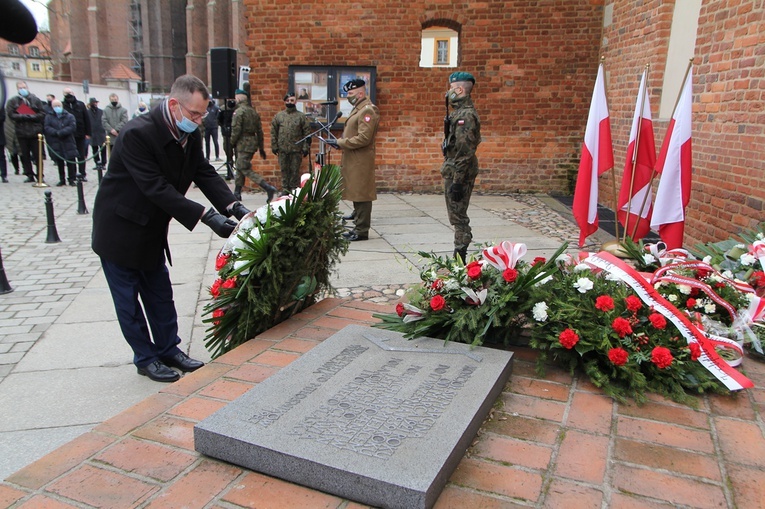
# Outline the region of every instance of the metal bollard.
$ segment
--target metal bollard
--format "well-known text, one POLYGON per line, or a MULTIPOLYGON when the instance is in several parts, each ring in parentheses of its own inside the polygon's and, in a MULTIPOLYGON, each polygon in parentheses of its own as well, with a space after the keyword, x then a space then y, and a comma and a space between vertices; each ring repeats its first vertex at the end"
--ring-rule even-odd
POLYGON ((2 255, 0 251, 0 294, 8 293, 13 291, 13 289, 10 285, 7 279, 3 265, 2 255))
POLYGON ((103 165, 99 164, 96 169, 97 169, 98 177, 98 184, 100 187, 103 176, 103 172, 104 168, 103 165))
POLYGON ((78 177, 77 181, 78 201, 78 209, 77 214, 88 214, 89 212, 86 206, 84 198, 83 185, 82 177, 78 177))
POLYGON ((44 170, 43 166, 44 162, 42 156, 43 152, 44 138, 42 134, 38 134, 38 152, 39 156, 38 161, 38 178, 37 182, 32 185, 32 187, 41 188, 45 188, 50 186, 44 182, 44 170))
POLYGON ((61 242, 56 228, 54 214, 53 210, 52 193, 49 189, 44 192, 45 196, 45 202, 48 226, 46 243, 52 243, 61 242))

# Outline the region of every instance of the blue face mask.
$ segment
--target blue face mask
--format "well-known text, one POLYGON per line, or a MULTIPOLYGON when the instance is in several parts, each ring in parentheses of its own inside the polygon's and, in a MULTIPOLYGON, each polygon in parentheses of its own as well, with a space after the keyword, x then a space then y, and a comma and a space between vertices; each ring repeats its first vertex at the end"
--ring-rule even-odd
MULTIPOLYGON (((176 120, 176 126, 182 131, 187 133, 191 133, 198 129, 198 125, 194 122, 184 116, 181 109, 181 116, 182 117, 181 121, 176 120)), ((179 104, 179 110, 181 108, 179 104)))
POLYGON ((63 107, 59 106, 55 106, 57 107, 53 107, 54 112, 59 115, 62 114, 63 110, 63 107))
POLYGON ((29 94, 28 90, 23 88, 18 90, 20 96, 21 95, 23 97, 27 97, 29 94))

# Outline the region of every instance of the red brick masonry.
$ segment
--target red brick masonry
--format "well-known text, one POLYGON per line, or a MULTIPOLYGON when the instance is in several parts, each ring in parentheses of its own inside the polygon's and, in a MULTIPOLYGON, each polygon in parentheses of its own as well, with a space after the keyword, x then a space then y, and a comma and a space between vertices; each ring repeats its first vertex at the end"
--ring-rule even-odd
MULTIPOLYGON (((730 397, 699 397, 697 410, 655 398, 642 407, 617 404, 586 380, 551 367, 543 380, 534 374, 535 351, 518 347, 511 381, 436 504, 436 508, 513 508, 517 507, 588 508, 734 507, 752 509, 765 507, 765 389, 765 365, 746 358, 744 368, 758 388, 730 397)), ((253 339, 14 474, 0 485, 0 507, 37 508, 101 507, 113 509, 138 507, 163 508, 358 508, 366 506, 201 456, 193 450, 193 426, 348 324, 371 324, 373 311, 391 311, 391 306, 329 298, 253 339)))

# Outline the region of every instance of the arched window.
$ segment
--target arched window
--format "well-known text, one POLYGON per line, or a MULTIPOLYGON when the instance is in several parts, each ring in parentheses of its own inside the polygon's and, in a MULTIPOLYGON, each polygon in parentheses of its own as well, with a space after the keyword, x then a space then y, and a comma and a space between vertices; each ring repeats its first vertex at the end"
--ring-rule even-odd
POLYGON ((455 23, 444 20, 435 20, 423 24, 421 43, 421 50, 420 67, 455 67, 458 65, 459 49, 459 26, 453 26, 455 23))

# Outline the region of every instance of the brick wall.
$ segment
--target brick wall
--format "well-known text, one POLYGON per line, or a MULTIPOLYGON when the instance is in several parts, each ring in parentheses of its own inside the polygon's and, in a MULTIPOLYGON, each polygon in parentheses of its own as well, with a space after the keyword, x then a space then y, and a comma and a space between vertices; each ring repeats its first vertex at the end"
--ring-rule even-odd
MULTIPOLYGON (((348 65, 377 67, 377 103, 383 116, 377 138, 377 177, 379 190, 418 191, 437 191, 441 185, 440 176, 443 105, 448 75, 456 69, 419 68, 422 25, 445 25, 460 31, 460 69, 473 73, 478 81, 473 94, 482 123, 483 142, 479 148, 480 174, 477 187, 483 192, 522 191, 566 192, 576 168, 597 64, 602 25, 602 0, 488 1, 456 3, 449 1, 370 2, 336 3, 312 0, 295 4, 283 1, 244 0, 246 37, 250 63, 253 99, 266 125, 283 105, 281 98, 288 86, 288 65, 348 65)), ((256 158, 256 169, 273 182, 278 182, 275 157, 263 162, 256 158)))
MULTIPOLYGON (((691 200, 687 210, 685 245, 725 239, 744 228, 751 228, 765 219, 763 204, 765 200, 765 131, 765 7, 762 1, 719 1, 703 1, 699 19, 694 60, 693 111, 693 182, 691 200)), ((645 64, 650 63, 650 91, 657 152, 661 148, 669 120, 658 118, 665 69, 665 59, 675 1, 648 0, 641 2, 618 0, 613 2, 613 23, 603 31, 603 51, 609 76, 608 91, 614 144, 617 186, 620 182, 626 155, 626 149, 639 81, 645 64)), ((613 207, 611 176, 600 182, 600 202, 613 207)), ((684 68, 670 70, 682 75, 684 68)))

